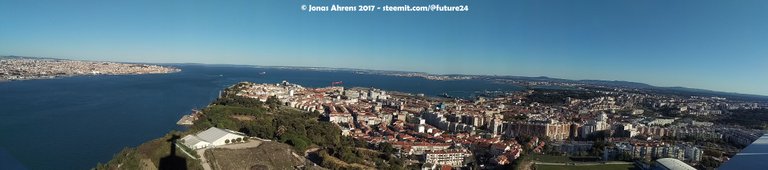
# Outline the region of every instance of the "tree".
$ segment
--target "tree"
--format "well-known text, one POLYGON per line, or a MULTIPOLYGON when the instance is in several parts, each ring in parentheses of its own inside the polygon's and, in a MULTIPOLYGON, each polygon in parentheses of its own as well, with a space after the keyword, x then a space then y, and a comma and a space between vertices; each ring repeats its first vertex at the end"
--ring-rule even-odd
POLYGON ((648 136, 647 136, 643 134, 639 134, 637 135, 633 138, 640 140, 648 140, 648 136))
POLYGON ((710 149, 705 149, 704 151, 704 155, 706 155, 716 157, 722 157, 722 152, 716 150, 710 149))
POLYGON ((391 144, 387 142, 383 142, 376 145, 378 146, 378 150, 382 151, 388 155, 394 154, 397 150, 394 148, 393 148, 391 144))
POLYGON ((619 160, 624 161, 632 161, 633 159, 632 155, 626 152, 620 152, 622 153, 617 156, 618 161, 619 160))
POLYGON ((720 166, 720 162, 717 160, 711 157, 704 157, 701 162, 702 165, 704 166, 713 168, 718 167, 720 166))
POLYGON ((553 147, 550 143, 546 143, 544 146, 543 151, 545 154, 554 155, 561 155, 561 153, 553 147))
POLYGON ((289 139, 286 143, 290 144, 290 145, 294 146, 295 149, 302 152, 306 150, 310 143, 300 138, 294 138, 296 137, 289 139))
POLYGON ((278 108, 280 104, 280 103, 279 99, 275 96, 271 96, 267 99, 266 103, 270 109, 270 110, 274 110, 278 108))
POLYGON ((592 155, 595 156, 602 156, 604 151, 605 147, 609 145, 610 143, 606 141, 602 140, 598 140, 593 143, 592 150, 592 155))
POLYGON ((226 144, 229 144, 230 142, 229 138, 228 140, 227 138, 225 141, 226 144))

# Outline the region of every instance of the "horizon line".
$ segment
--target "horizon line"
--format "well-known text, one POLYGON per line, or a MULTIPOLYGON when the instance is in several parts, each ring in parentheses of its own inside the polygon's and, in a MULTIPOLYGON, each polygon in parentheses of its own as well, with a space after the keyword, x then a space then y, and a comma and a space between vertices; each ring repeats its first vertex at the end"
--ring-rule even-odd
POLYGON ((338 70, 351 71, 355 70, 368 71, 396 72, 409 73, 418 73, 439 76, 479 76, 502 77, 511 77, 534 78, 543 78, 564 80, 573 81, 614 81, 634 83, 639 83, 658 88, 686 88, 696 90, 704 90, 713 92, 727 93, 741 95, 750 95, 762 97, 768 97, 768 94, 759 94, 738 92, 708 89, 702 88, 679 86, 660 86, 644 82, 631 81, 625 80, 590 79, 572 79, 549 76, 525 76, 505 74, 478 74, 456 73, 450 73, 446 74, 442 73, 433 73, 425 71, 414 71, 392 70, 375 69, 365 68, 332 67, 330 66, 312 66, 290 65, 268 65, 246 64, 216 63, 186 62, 140 62, 120 61, 98 60, 93 60, 71 59, 56 57, 29 56, 11 55, 0 55, 4 57, 28 57, 44 59, 59 59, 66 60, 89 61, 112 62, 124 63, 157 64, 161 65, 180 64, 214 65, 242 66, 259 67, 282 67, 305 68, 321 68, 338 70))

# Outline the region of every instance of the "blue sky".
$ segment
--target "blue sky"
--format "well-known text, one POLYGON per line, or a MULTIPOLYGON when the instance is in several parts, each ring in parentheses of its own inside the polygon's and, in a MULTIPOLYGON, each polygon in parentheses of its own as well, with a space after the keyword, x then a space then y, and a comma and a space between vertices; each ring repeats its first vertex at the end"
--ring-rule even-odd
POLYGON ((82 1, 0 0, 0 55, 38 56, 94 60, 177 63, 208 63, 337 67, 470 74, 545 76, 574 79, 627 80, 662 86, 680 86, 734 92, 768 95, 768 1, 756 0, 725 1, 694 0, 686 1, 650 0, 646 1, 622 0, 575 1, 571 0, 535 0, 527 1, 505 0, 391 0, 381 1, 359 0, 319 0, 173 1, 128 0, 118 1, 82 1), (336 4, 468 4, 471 12, 457 13, 383 13, 308 13, 298 9, 301 4, 329 5, 336 4))

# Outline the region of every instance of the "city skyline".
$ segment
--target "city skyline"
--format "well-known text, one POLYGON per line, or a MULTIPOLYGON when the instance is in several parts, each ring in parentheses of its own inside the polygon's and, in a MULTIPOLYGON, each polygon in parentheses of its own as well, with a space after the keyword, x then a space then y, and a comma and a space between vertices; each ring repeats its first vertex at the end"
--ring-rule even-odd
POLYGON ((539 76, 580 80, 589 79, 631 81, 666 87, 677 86, 751 94, 768 95, 764 73, 768 73, 768 49, 760 48, 768 45, 768 23, 761 22, 768 14, 762 10, 768 2, 756 1, 725 2, 719 1, 648 1, 640 2, 618 1, 601 1, 593 3, 560 1, 550 2, 528 1, 501 2, 451 1, 420 1, 407 3, 465 3, 470 5, 470 13, 309 13, 299 10, 299 5, 316 3, 331 4, 346 1, 275 1, 257 2, 243 1, 227 3, 177 1, 173 2, 137 1, 113 3, 89 0, 84 3, 52 2, 1 1, 0 8, 0 54, 7 55, 57 57, 73 59, 119 61, 124 62, 235 64, 273 66, 296 66, 411 71, 439 74, 461 74, 539 76))

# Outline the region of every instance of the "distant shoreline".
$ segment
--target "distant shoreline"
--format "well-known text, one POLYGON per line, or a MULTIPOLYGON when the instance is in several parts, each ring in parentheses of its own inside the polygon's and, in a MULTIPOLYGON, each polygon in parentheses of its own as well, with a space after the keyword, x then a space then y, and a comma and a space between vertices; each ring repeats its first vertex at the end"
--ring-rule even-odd
MULTIPOLYGON (((682 87, 677 86, 671 87, 656 86, 648 84, 635 82, 614 80, 579 80, 556 78, 543 76, 535 77, 503 75, 478 75, 456 74, 435 74, 423 72, 382 70, 351 68, 318 67, 304 66, 276 66, 254 65, 232 64, 181 63, 146 63, 124 62, 102 61, 90 61, 34 57, 12 56, 0 56, 0 61, 10 59, 32 59, 62 61, 76 61, 106 63, 133 64, 134 65, 148 65, 169 68, 176 68, 172 66, 195 65, 229 67, 243 67, 262 68, 283 69, 302 70, 325 71, 347 71, 362 75, 384 75, 391 76, 421 78, 429 80, 449 81, 462 80, 483 80, 494 81, 501 84, 509 84, 526 87, 547 86, 580 87, 619 88, 623 89, 647 91, 674 95, 693 96, 714 96, 732 98, 754 101, 768 101, 768 96, 759 94, 751 94, 735 92, 719 91, 703 89, 682 87)), ((3 65, 0 65, 0 83, 3 79, 3 65)), ((105 74, 108 75, 136 75, 134 74, 105 74)), ((51 78, 33 78, 36 79, 53 79, 51 78)), ((80 74, 83 75, 93 75, 91 74, 80 74)), ((58 78, 63 76, 52 77, 58 78)))
POLYGON ((17 81, 43 79, 52 79, 77 76, 120 75, 164 74, 180 72, 181 69, 173 67, 148 64, 135 64, 115 62, 84 61, 80 60, 66 60, 42 58, 16 57, 4 57, 0 59, 0 82, 11 81, 17 81))

